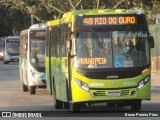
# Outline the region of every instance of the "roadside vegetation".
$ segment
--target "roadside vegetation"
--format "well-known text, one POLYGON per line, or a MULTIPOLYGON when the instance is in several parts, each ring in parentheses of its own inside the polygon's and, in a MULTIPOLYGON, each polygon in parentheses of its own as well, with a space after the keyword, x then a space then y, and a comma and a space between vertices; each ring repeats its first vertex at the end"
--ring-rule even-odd
POLYGON ((31 18, 33 18, 33 22, 35 23, 40 22, 44 22, 55 19, 60 18, 64 13, 72 10, 87 9, 134 9, 136 10, 145 12, 147 16, 149 25, 150 24, 155 24, 160 22, 160 4, 159 0, 0 0, 0 27, 1 25, 0 32, 0 37, 10 35, 18 35, 21 30, 24 29, 28 28, 31 24, 31 18))

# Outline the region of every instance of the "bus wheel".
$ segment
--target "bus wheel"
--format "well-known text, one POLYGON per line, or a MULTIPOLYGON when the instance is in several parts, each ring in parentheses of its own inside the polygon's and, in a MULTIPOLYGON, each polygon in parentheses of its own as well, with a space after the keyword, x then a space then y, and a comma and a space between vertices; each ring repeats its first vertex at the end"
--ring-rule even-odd
POLYGON ((23 85, 23 92, 27 92, 28 90, 28 86, 24 84, 23 85))
POLYGON ((131 104, 131 110, 134 111, 140 111, 141 107, 141 100, 135 100, 137 101, 133 101, 131 104))
POLYGON ((70 110, 73 112, 79 112, 82 106, 81 105, 83 104, 79 103, 70 103, 70 110))
POLYGON ((68 102, 64 102, 64 109, 66 109, 70 108, 70 106, 68 102))
POLYGON ((55 104, 55 108, 58 109, 62 109, 63 107, 63 102, 59 100, 56 99, 55 104))
POLYGON ((36 91, 36 87, 34 86, 30 86, 30 92, 31 96, 33 93, 34 95, 36 91))

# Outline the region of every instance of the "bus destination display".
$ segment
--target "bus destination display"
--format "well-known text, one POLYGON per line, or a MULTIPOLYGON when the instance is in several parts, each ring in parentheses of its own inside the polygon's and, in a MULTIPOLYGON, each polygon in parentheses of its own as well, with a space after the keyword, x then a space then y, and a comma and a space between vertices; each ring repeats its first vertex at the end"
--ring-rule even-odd
POLYGON ((35 34, 36 37, 45 36, 45 31, 36 31, 35 34))
POLYGON ((31 37, 45 37, 45 31, 31 31, 31 37))
POLYGON ((8 39, 5 41, 10 42, 19 42, 19 39, 8 39))
POLYGON ((83 20, 83 26, 92 26, 107 25, 132 25, 137 24, 137 20, 135 16, 107 16, 103 17, 99 16, 97 17, 91 16, 93 17, 84 17, 83 20))

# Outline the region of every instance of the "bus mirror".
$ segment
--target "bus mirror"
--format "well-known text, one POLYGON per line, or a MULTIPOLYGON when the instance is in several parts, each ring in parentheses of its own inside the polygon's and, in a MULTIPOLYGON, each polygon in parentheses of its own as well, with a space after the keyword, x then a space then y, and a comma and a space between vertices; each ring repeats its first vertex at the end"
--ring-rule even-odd
POLYGON ((24 46, 24 50, 27 50, 27 42, 24 46))
POLYGON ((67 43, 67 48, 68 52, 71 50, 72 46, 72 40, 69 40, 67 43))
POLYGON ((149 39, 150 48, 154 48, 154 40, 153 35, 152 37, 150 34, 149 39))
POLYGON ((78 38, 79 37, 79 33, 76 33, 76 36, 74 37, 78 38))

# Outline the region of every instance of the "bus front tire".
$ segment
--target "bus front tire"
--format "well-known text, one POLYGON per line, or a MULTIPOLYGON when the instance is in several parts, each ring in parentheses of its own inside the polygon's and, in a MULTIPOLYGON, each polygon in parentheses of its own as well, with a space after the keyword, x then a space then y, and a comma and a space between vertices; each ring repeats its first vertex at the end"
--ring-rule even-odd
POLYGON ((80 112, 80 110, 81 108, 86 106, 85 103, 70 103, 70 110, 73 112, 80 112))
POLYGON ((70 104, 68 102, 64 102, 64 109, 69 109, 70 108, 70 104))
POLYGON ((30 86, 30 94, 32 95, 36 93, 36 87, 34 86, 30 86))
POLYGON ((28 86, 24 84, 22 85, 23 87, 23 92, 28 92, 28 86))
POLYGON ((135 100, 137 101, 133 101, 131 104, 131 110, 134 111, 140 111, 141 109, 141 100, 135 100))
POLYGON ((58 109, 62 109, 63 107, 63 102, 59 100, 56 99, 55 102, 55 108, 58 109))

